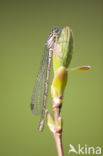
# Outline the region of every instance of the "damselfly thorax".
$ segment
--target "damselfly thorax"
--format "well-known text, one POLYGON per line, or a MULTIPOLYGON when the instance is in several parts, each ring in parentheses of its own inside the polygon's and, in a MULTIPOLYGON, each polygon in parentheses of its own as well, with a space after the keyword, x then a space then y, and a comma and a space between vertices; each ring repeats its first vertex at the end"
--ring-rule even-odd
POLYGON ((52 49, 53 50, 54 45, 57 41, 57 40, 59 33, 59 29, 56 27, 55 26, 52 30, 52 32, 50 33, 46 42, 46 47, 47 45, 48 49, 52 49))

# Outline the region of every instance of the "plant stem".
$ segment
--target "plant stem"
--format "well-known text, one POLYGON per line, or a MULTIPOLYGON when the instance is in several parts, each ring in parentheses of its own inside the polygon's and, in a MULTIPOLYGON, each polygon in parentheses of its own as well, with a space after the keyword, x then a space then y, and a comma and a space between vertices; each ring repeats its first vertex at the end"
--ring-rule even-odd
POLYGON ((58 127, 58 122, 60 118, 60 105, 62 104, 59 104, 59 105, 53 102, 53 107, 55 106, 54 110, 53 108, 54 115, 54 116, 55 130, 53 134, 56 144, 56 145, 58 156, 64 156, 63 148, 62 141, 62 127, 59 127, 59 130, 58 127))
POLYGON ((64 156, 62 143, 62 139, 61 135, 56 134, 52 134, 54 135, 54 137, 56 144, 58 156, 64 156))

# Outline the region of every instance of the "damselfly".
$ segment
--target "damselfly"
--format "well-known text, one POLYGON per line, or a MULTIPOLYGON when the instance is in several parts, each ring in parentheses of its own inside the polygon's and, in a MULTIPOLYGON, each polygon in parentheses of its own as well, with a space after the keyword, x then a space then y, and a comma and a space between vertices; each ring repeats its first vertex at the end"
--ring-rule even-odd
POLYGON ((45 44, 44 52, 42 58, 42 60, 39 73, 38 74, 35 85, 32 96, 31 105, 31 109, 33 113, 37 115, 41 113, 41 117, 39 125, 39 130, 42 131, 44 126, 44 122, 46 106, 47 103, 48 89, 49 78, 50 70, 51 56, 52 58, 53 49, 54 45, 57 41, 58 36, 60 31, 59 30, 57 27, 54 27, 52 30, 52 31, 49 36, 45 44))

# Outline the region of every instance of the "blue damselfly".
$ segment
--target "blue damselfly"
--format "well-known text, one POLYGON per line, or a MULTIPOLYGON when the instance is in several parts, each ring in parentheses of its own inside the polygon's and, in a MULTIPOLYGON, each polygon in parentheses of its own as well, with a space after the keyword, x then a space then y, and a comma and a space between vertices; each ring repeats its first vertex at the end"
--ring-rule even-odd
POLYGON ((42 131, 44 126, 44 122, 46 106, 47 102, 48 90, 49 76, 50 72, 51 56, 52 58, 53 49, 54 45, 57 41, 58 36, 60 32, 58 28, 56 27, 55 26, 52 30, 52 31, 49 36, 45 44, 44 52, 42 58, 42 60, 39 73, 38 74, 35 84, 32 96, 31 105, 31 109, 33 113, 37 115, 41 113, 41 117, 39 125, 39 131, 42 131))

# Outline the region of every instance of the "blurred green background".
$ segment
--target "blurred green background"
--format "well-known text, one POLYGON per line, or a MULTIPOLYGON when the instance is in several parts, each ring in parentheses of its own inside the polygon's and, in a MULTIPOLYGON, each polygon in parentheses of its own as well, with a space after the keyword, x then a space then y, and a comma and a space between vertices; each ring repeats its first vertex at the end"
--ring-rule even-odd
MULTIPOLYGON (((38 127, 39 118, 33 115, 30 110, 30 105, 31 97, 35 81, 40 65, 40 63, 45 41, 53 26, 57 26, 61 28, 65 26, 69 26, 73 29, 75 43, 74 44, 74 52, 70 67, 73 67, 81 65, 88 65, 92 66, 91 70, 86 72, 70 72, 69 77, 68 84, 65 91, 64 100, 61 115, 64 121, 63 128, 63 143, 65 156, 68 156, 69 144, 73 144, 76 148, 78 144, 92 146, 103 146, 103 80, 103 39, 103 24, 102 20, 103 16, 103 0, 63 0, 47 1, 43 0, 33 1, 30 0, 26 1, 1 1, 0 2, 0 156, 57 156, 56 149, 53 137, 46 125, 43 133, 38 132, 37 126, 38 127)), ((48 103, 48 107, 50 109, 51 99, 49 96, 48 103)))

